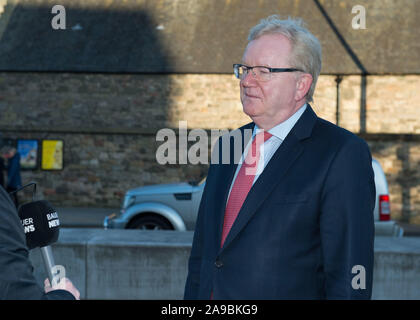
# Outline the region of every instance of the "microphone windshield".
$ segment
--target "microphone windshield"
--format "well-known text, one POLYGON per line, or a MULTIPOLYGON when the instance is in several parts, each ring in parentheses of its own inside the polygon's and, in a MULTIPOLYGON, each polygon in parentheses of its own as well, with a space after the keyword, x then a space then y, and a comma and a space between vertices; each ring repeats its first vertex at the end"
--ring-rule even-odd
POLYGON ((20 218, 23 226, 26 238, 26 242, 29 249, 32 249, 38 247, 45 247, 57 241, 59 234, 59 221, 57 212, 47 200, 39 200, 21 205, 18 212, 20 218))

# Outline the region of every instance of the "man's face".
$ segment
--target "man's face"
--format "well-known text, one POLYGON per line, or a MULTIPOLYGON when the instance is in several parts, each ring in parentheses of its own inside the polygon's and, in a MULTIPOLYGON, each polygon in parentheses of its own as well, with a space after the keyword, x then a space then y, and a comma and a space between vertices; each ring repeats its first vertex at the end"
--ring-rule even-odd
MULTIPOLYGON (((267 81, 259 81, 255 79, 250 71, 240 82, 241 101, 243 106, 243 111, 260 127, 268 130, 287 119, 303 105, 304 101, 298 85, 297 74, 293 72, 281 73, 273 73, 271 79, 267 81)), ((250 42, 246 48, 242 60, 243 64, 249 66, 265 66, 273 68, 279 68, 296 67, 290 65, 289 58, 292 48, 288 39, 284 36, 280 34, 264 35, 250 42)))
POLYGON ((16 149, 11 147, 4 147, 1 154, 3 158, 8 159, 12 158, 15 154, 16 153, 16 149))

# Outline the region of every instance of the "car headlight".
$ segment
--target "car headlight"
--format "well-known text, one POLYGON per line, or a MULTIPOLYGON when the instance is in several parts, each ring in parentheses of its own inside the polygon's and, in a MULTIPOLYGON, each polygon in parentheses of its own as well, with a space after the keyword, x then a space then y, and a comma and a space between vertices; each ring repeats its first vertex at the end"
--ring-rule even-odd
POLYGON ((135 203, 135 201, 136 197, 132 195, 128 196, 127 195, 124 199, 122 210, 126 209, 135 203))

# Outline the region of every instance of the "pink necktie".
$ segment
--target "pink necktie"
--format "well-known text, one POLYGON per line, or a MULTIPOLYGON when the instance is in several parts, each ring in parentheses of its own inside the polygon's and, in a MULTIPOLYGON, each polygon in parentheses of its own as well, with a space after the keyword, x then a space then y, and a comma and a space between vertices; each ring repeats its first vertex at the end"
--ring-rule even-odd
POLYGON ((221 244, 221 248, 246 198, 248 193, 252 186, 258 166, 258 162, 260 157, 260 146, 268 139, 272 136, 269 132, 262 131, 255 136, 249 149, 246 157, 238 173, 231 191, 226 207, 223 227, 221 244))

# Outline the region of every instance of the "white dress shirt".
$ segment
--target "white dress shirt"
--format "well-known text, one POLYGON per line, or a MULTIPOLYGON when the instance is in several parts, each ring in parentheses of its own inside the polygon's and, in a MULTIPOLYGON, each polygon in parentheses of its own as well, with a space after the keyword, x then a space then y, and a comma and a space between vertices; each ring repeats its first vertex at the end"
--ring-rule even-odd
MULTIPOLYGON (((292 129, 303 113, 306 109, 307 105, 306 102, 301 108, 296 111, 293 115, 283 122, 274 127, 268 131, 271 135, 273 136, 260 145, 260 157, 258 161, 258 166, 253 183, 256 181, 274 154, 280 146, 283 141, 292 129)), ((263 130, 255 124, 253 132, 252 137, 245 148, 244 152, 237 167, 229 192, 229 196, 235 180, 237 175, 248 152, 248 150, 256 134, 263 130)))

